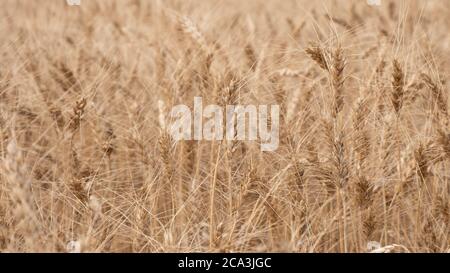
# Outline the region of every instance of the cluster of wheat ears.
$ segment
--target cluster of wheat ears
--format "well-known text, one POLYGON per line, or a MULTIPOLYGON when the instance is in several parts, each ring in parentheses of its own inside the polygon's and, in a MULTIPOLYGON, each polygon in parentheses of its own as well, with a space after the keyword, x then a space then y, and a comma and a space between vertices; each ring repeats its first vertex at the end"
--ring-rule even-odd
POLYGON ((367 252, 373 249, 377 252, 447 252, 450 248, 450 136, 448 92, 450 10, 446 0, 382 1, 380 6, 371 6, 365 1, 248 0, 81 1, 81 6, 68 6, 65 1, 5 0, 0 11, 0 202, 0 252, 256 252, 367 252), (179 104, 191 105, 194 96, 201 96, 204 102, 218 105, 241 104, 280 104, 280 146, 275 152, 260 152, 258 141, 174 141, 163 125, 171 106, 179 104))

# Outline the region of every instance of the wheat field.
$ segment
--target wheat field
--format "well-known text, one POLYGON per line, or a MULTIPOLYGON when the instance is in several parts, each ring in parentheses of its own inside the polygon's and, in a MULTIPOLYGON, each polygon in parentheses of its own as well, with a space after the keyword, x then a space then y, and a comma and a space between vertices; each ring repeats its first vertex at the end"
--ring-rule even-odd
POLYGON ((378 6, 375 1, 239 0, 133 0, 81 1, 81 6, 70 6, 65 1, 2 0, 0 21, 0 252, 404 252, 450 252, 450 136, 448 86, 450 43, 450 7, 446 0, 381 0, 378 6), (260 151, 258 141, 174 141, 164 126, 170 107, 180 104, 192 105, 195 96, 202 97, 205 104, 280 105, 279 148, 271 152, 260 151))

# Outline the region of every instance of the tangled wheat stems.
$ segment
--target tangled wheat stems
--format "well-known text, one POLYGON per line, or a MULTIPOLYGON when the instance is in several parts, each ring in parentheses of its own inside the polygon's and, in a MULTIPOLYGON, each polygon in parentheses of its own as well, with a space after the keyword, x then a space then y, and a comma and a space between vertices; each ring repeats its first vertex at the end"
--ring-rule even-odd
POLYGON ((0 77, 0 252, 71 252, 255 252, 444 252, 449 250, 449 179, 450 137, 448 103, 448 7, 440 0, 383 1, 380 7, 368 6, 365 1, 237 1, 145 1, 141 0, 85 1, 78 7, 67 6, 63 0, 40 4, 24 0, 6 0, 1 11, 0 77), (280 105, 280 144, 275 152, 261 152, 258 141, 237 141, 174 140, 169 133, 171 107, 182 104, 192 108, 193 97, 202 97, 204 105, 280 105))

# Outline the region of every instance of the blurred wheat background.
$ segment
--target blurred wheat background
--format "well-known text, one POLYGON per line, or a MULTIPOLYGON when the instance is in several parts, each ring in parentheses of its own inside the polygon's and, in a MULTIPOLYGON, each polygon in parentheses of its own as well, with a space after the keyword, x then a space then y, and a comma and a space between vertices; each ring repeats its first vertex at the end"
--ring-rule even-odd
POLYGON ((450 137, 448 95, 450 6, 446 0, 381 1, 381 6, 371 6, 365 1, 243 0, 154 0, 81 1, 81 6, 70 6, 64 1, 2 0, 0 14, 0 252, 332 252, 445 252, 450 250, 450 137), (281 106, 280 129, 280 147, 274 152, 261 152, 257 141, 173 141, 163 126, 169 108, 178 104, 192 105, 194 96, 202 96, 205 104, 277 104, 281 106))

